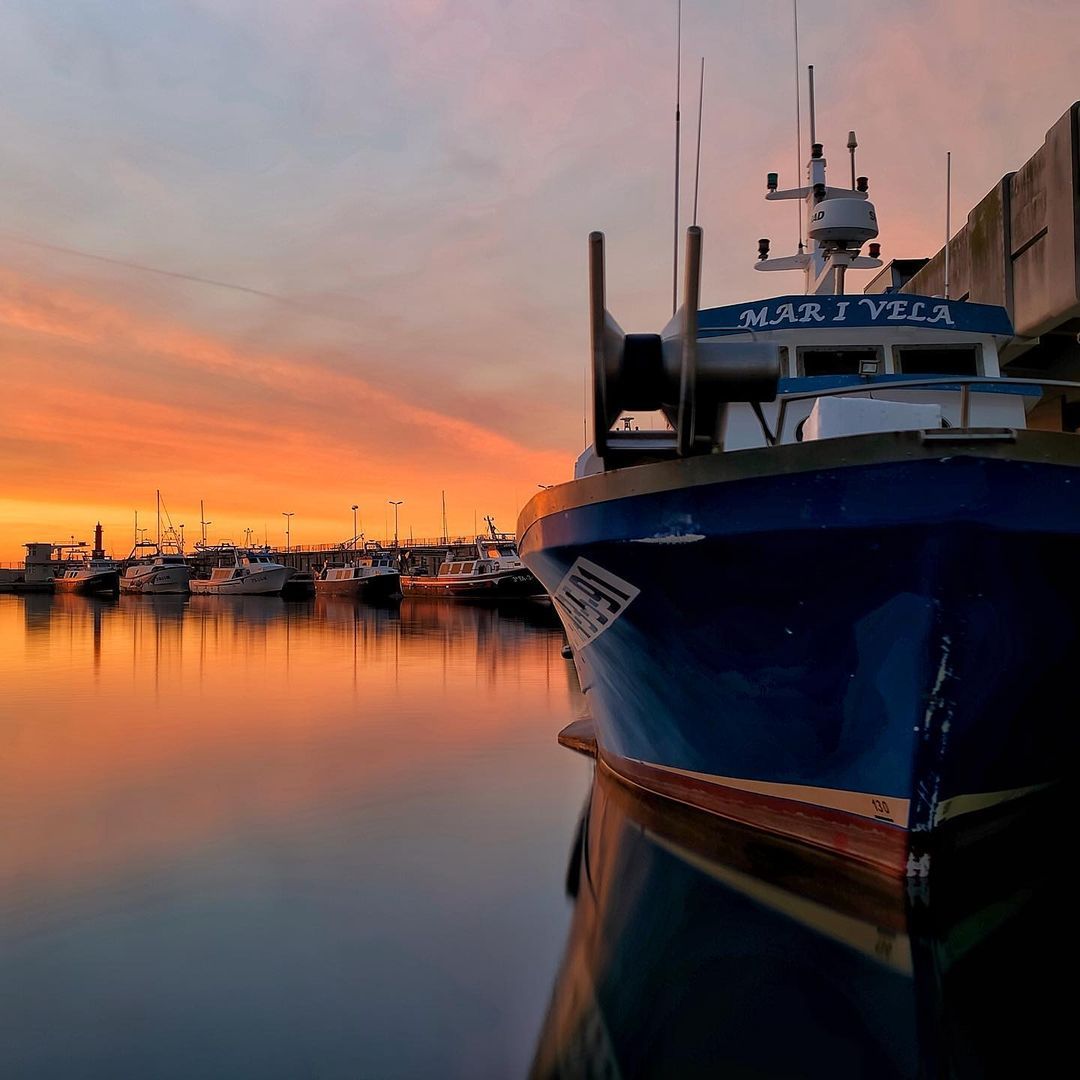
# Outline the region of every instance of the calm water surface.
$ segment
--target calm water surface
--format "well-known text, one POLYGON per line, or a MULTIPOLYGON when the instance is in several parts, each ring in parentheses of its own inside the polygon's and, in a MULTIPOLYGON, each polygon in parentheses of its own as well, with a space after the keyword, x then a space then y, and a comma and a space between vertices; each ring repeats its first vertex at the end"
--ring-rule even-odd
POLYGON ((509 610, 425 600, 384 608, 270 598, 134 597, 111 603, 86 598, 0 595, 0 1074, 9 1077, 277 1077, 516 1076, 528 1070, 572 914, 563 890, 567 856, 590 779, 590 762, 557 746, 554 735, 581 707, 572 666, 559 656, 564 639, 550 609, 538 603, 509 610))
POLYGON ((555 742, 555 733, 584 709, 556 620, 543 603, 503 608, 417 600, 386 608, 259 598, 123 598, 118 601, 0 595, 0 1075, 6 1077, 525 1077, 779 1076, 862 1077, 1052 1075, 1072 1052, 1072 890, 1068 841, 1049 827, 1070 821, 1069 806, 1024 810, 1010 832, 970 838, 926 887, 894 882, 627 788, 555 742))

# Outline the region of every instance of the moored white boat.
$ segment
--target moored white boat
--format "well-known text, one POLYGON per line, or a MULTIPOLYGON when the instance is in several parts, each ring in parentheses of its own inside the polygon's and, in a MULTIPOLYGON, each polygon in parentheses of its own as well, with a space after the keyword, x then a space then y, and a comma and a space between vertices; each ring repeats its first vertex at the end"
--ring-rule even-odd
POLYGON ((192 568, 182 554, 164 554, 160 552, 152 556, 138 559, 127 566, 120 578, 120 592, 138 594, 188 594, 192 568))
POLYGON ((88 560, 80 565, 70 566, 54 579, 54 590, 60 593, 73 593, 85 595, 116 595, 119 591, 120 575, 118 566, 114 561, 102 558, 88 560))
POLYGON ((345 565, 337 566, 328 565, 323 567, 315 577, 315 591, 318 596, 331 596, 368 599, 383 599, 398 595, 401 591, 401 576, 392 556, 384 552, 372 550, 358 555, 345 565))
POLYGON ((103 529, 100 521, 95 528, 95 543, 89 558, 68 562, 64 570, 54 578, 54 587, 56 592, 88 595, 116 595, 119 590, 120 567, 116 561, 106 557, 103 545, 103 529))
POLYGON ((513 536, 497 532, 489 520, 490 535, 476 537, 475 542, 450 548, 435 574, 406 574, 401 576, 401 588, 404 596, 420 596, 483 599, 510 599, 544 595, 546 589, 521 560, 513 536))
POLYGON ((192 568, 183 554, 182 525, 179 535, 169 519, 163 536, 162 525, 162 503, 160 491, 157 491, 157 542, 139 540, 138 513, 135 514, 135 529, 136 541, 120 579, 120 592, 140 594, 188 594, 192 568))
POLYGON ((217 551, 219 565, 212 567, 209 578, 192 578, 189 584, 192 593, 202 595, 274 595, 280 593, 291 572, 289 568, 273 561, 268 554, 222 545, 217 551))

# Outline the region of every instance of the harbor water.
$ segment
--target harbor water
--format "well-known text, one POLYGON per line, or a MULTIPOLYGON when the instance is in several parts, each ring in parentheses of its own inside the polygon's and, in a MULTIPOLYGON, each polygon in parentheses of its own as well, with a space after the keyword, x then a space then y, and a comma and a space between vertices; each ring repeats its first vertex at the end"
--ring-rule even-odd
POLYGON ((571 665, 560 657, 563 635, 546 603, 503 608, 421 600, 384 608, 331 602, 287 603, 276 597, 124 597, 115 603, 76 596, 0 596, 0 1075, 7 1077, 378 1077, 523 1075, 529 1066, 571 916, 562 886, 573 830, 589 785, 590 762, 557 746, 556 731, 580 706, 571 665))
POLYGON ((962 868, 925 890, 880 879, 629 789, 555 741, 558 730, 585 710, 557 620, 546 601, 500 606, 422 599, 384 606, 257 597, 125 597, 113 602, 75 596, 0 595, 0 1073, 5 1077, 391 1077, 780 1076, 992 1076, 1018 1051, 1034 1072, 1065 1050, 1067 1000, 1044 977, 1047 956, 1070 950, 1061 863, 1046 858, 1046 833, 1028 830, 1003 865, 962 852, 962 868))

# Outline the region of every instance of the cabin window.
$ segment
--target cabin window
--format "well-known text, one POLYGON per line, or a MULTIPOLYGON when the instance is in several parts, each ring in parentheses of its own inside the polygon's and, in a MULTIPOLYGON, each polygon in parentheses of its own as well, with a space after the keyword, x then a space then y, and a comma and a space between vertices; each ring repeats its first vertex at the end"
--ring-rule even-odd
POLYGON ((449 573, 454 574, 460 573, 461 569, 461 563, 455 563, 450 566, 449 573))
POLYGON ((468 574, 472 573, 474 564, 473 562, 466 562, 461 564, 461 573, 468 574))
POLYGON ((853 348, 806 348, 797 350, 798 368, 798 375, 805 377, 866 374, 871 365, 879 372, 884 372, 881 349, 875 347, 857 347, 853 348))
POLYGON ((497 559, 499 556, 499 548, 493 545, 489 545, 485 550, 486 555, 488 558, 497 559))
POLYGON ((976 376, 980 374, 980 350, 977 344, 952 346, 923 346, 893 347, 895 369, 898 373, 922 375, 951 375, 976 376))
POLYGON ((450 570, 450 564, 445 563, 440 565, 438 572, 439 575, 449 574, 450 570))

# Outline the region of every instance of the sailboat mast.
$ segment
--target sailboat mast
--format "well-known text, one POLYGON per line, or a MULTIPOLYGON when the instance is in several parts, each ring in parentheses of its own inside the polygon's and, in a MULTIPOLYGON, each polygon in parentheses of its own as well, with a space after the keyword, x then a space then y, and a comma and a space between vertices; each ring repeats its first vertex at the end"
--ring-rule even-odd
POLYGON ((157 546, 160 553, 161 543, 161 507, 160 492, 159 488, 156 492, 157 526, 157 546))
POLYGON ((447 542, 448 537, 448 533, 446 509, 445 490, 442 490, 442 513, 443 535, 443 539, 444 543, 447 542))

